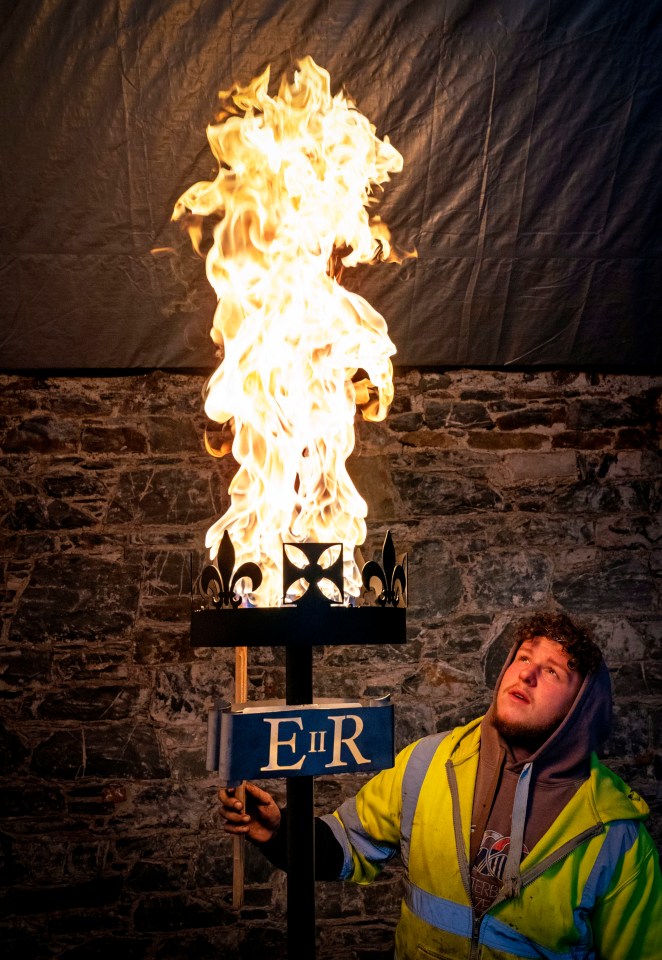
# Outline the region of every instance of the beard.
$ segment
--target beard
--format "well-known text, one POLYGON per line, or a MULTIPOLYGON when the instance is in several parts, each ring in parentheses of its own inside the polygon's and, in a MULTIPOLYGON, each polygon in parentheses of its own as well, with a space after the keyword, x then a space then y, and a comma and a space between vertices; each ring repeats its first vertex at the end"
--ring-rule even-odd
POLYGON ((565 713, 542 726, 529 723, 525 721, 510 721, 500 716, 497 707, 493 716, 493 725, 506 741, 511 748, 520 749, 529 754, 535 753, 557 729, 565 717, 565 713))

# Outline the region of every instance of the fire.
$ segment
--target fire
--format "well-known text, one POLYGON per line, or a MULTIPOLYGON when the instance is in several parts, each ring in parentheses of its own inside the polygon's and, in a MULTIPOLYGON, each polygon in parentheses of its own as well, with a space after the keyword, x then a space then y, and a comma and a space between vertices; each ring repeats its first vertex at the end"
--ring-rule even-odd
POLYGON ((205 412, 210 419, 226 426, 226 438, 215 455, 231 451, 239 466, 229 488, 231 507, 207 532, 206 545, 214 561, 226 529, 234 543, 237 565, 249 559, 258 562, 263 572, 263 584, 250 599, 261 606, 282 603, 282 542, 343 542, 345 592, 358 596, 361 582, 354 559, 355 548, 365 540, 367 507, 347 472, 346 461, 354 447, 354 417, 358 406, 366 419, 383 420, 393 399, 391 356, 395 353, 384 318, 359 296, 340 286, 342 268, 379 259, 399 260, 391 248, 389 230, 379 218, 369 216, 377 188, 402 168, 402 157, 387 139, 377 139, 374 127, 343 92, 331 96, 329 73, 308 57, 300 62, 291 84, 284 77, 276 96, 268 95, 269 68, 246 86, 220 93, 225 109, 206 133, 220 170, 213 181, 194 183, 177 202, 172 218, 186 221, 196 248, 202 249, 204 224, 213 223, 213 239, 206 255, 206 274, 218 297, 211 335, 224 357, 206 386, 205 412))

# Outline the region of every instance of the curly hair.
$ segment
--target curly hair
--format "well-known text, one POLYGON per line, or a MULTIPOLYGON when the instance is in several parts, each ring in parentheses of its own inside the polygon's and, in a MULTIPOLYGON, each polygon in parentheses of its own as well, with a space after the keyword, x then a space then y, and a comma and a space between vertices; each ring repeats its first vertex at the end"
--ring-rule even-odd
POLYGON ((563 614, 555 614, 539 613, 519 622, 514 635, 513 642, 519 645, 526 641, 539 637, 545 637, 559 643, 569 658, 568 665, 570 669, 577 670, 584 677, 590 673, 596 672, 602 660, 602 653, 585 627, 576 624, 563 614))

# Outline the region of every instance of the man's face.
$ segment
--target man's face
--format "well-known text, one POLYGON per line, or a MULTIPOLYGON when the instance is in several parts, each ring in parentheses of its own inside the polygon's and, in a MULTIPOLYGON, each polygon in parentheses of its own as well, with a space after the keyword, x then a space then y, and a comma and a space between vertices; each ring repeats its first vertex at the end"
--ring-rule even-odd
POLYGON ((495 725, 506 738, 533 746, 542 743, 564 719, 574 701, 583 679, 577 671, 568 668, 568 656, 559 643, 544 637, 537 637, 523 643, 518 650, 513 661, 504 673, 496 698, 495 725))

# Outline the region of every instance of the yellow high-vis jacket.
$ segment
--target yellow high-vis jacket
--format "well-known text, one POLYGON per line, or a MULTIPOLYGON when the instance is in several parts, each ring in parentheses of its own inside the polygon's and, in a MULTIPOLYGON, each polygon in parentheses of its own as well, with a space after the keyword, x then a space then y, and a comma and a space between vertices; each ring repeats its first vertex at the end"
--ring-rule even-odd
POLYGON ((423 738, 400 752, 392 769, 382 771, 331 816, 324 818, 345 850, 342 877, 361 884, 371 882, 399 850, 405 867, 405 891, 396 937, 396 960, 511 960, 515 958, 554 960, 662 960, 662 881, 657 850, 643 822, 648 813, 647 804, 592 754, 591 773, 544 835, 522 861, 519 890, 504 888, 487 912, 477 919, 472 908, 468 857, 472 808, 480 748, 480 719, 450 733, 423 738))

